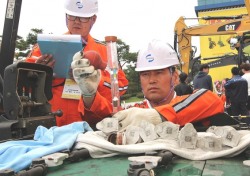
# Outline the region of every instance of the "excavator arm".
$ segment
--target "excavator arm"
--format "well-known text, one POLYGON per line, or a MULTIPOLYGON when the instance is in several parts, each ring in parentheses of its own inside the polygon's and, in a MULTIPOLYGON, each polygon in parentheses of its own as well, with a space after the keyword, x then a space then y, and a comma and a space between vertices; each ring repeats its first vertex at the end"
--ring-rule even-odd
POLYGON ((180 17, 177 21, 175 25, 174 34, 175 32, 175 41, 174 46, 176 50, 178 50, 180 57, 180 61, 182 69, 183 72, 189 73, 189 64, 190 62, 193 58, 193 52, 191 38, 194 36, 199 36, 222 35, 233 35, 241 36, 245 33, 250 31, 250 0, 245 0, 245 4, 247 9, 248 14, 244 15, 237 16, 213 17, 207 17, 195 18, 197 19, 204 20, 219 19, 223 19, 227 21, 204 25, 188 26, 185 24, 185 20, 189 18, 180 17))

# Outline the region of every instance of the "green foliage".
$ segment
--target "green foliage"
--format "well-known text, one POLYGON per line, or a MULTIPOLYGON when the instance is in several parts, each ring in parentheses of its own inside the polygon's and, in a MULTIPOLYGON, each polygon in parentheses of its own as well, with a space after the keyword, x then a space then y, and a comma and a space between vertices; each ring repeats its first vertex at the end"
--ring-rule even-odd
POLYGON ((26 38, 26 40, 22 39, 24 38, 20 36, 17 36, 16 45, 16 51, 15 55, 16 59, 20 58, 21 57, 27 57, 27 56, 31 50, 31 47, 35 44, 37 43, 37 34, 42 33, 44 32, 42 31, 44 30, 40 29, 33 28, 26 38))
POLYGON ((118 58, 123 69, 129 82, 129 86, 127 91, 126 94, 135 94, 141 90, 140 87, 139 76, 137 72, 135 72, 135 65, 138 53, 130 52, 129 49, 130 47, 124 42, 120 39, 118 39, 117 42, 117 46, 118 58))
POLYGON ((125 100, 133 96, 130 94, 125 94, 119 98, 122 100, 125 100))
POLYGON ((29 44, 26 42, 28 41, 26 41, 22 38, 21 38, 17 40, 16 43, 16 49, 17 47, 20 51, 24 50, 27 50, 29 48, 29 44))
POLYGON ((144 98, 144 94, 142 92, 138 92, 136 95, 137 98, 143 99, 144 98))
POLYGON ((28 35, 26 39, 27 43, 31 44, 32 45, 36 44, 37 42, 37 34, 39 34, 43 33, 43 29, 40 29, 34 28, 32 29, 31 30, 31 31, 28 35))
POLYGON ((123 101, 127 102, 125 103, 139 102, 143 100, 143 98, 133 97, 131 97, 123 101))

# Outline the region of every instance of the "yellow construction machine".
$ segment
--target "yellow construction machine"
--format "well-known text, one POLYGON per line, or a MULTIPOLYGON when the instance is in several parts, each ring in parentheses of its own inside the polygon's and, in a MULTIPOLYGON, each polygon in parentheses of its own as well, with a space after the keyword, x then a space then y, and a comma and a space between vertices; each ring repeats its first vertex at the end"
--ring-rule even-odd
MULTIPOLYGON (((191 76, 193 76, 197 70, 197 66, 196 61, 201 62, 205 60, 215 59, 212 65, 215 67, 224 66, 229 64, 234 65, 239 65, 243 62, 247 62, 248 58, 248 54, 244 53, 245 47, 249 45, 248 40, 249 40, 250 26, 250 0, 245 0, 245 5, 248 13, 236 16, 212 16, 192 18, 188 18, 180 17, 177 21, 175 25, 174 31, 175 35, 174 46, 179 53, 181 66, 181 70, 187 73, 191 76), (209 47, 211 50, 216 43, 212 41, 210 36, 219 36, 223 35, 228 35, 235 36, 238 40, 236 44, 237 52, 234 52, 234 57, 231 57, 231 63, 227 57, 230 53, 224 53, 224 55, 207 58, 201 58, 199 57, 195 59, 195 46, 192 46, 192 37, 197 36, 208 36, 209 47), (187 26, 185 20, 189 19, 204 20, 216 20, 220 22, 210 24, 187 26)), ((221 44, 225 45, 222 42, 217 44, 221 44)), ((229 46, 233 45, 227 44, 229 46)))

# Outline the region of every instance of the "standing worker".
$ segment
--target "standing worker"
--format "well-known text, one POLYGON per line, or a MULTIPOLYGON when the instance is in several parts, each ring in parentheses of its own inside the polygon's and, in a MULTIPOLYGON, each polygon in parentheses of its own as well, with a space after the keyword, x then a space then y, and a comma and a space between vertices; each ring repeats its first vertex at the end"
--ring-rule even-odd
POLYGON ((202 64, 199 69, 199 71, 196 76, 195 76, 193 80, 194 90, 203 88, 206 89, 213 91, 213 88, 212 79, 210 75, 208 75, 209 71, 209 65, 207 64, 202 64))
POLYGON ((179 96, 183 95, 192 94, 193 92, 193 90, 191 86, 189 85, 188 85, 186 81, 188 76, 187 75, 185 72, 181 72, 183 73, 180 73, 179 78, 180 83, 177 86, 176 84, 175 91, 178 97, 179 96))
POLYGON ((241 65, 241 69, 243 74, 242 77, 243 78, 245 78, 247 80, 248 84, 248 95, 247 108, 249 112, 250 110, 250 65, 249 63, 245 63, 241 65))
MULTIPOLYGON (((235 67, 231 68, 232 78, 226 82, 225 87, 225 92, 226 96, 229 100, 231 104, 231 114, 229 115, 235 116, 239 116, 239 115, 243 116, 245 115, 249 115, 249 113, 247 109, 248 89, 248 84, 246 80, 239 75, 239 68, 235 67)), ((249 123, 247 119, 242 121, 249 123)))
MULTIPOLYGON (((85 77, 84 81, 81 85, 81 90, 87 91, 87 96, 82 95, 80 100, 61 98, 65 83, 65 78, 55 78, 53 81, 53 90, 52 88, 53 98, 50 102, 53 111, 60 109, 64 112, 62 117, 57 117, 57 125, 60 126, 72 123, 78 121, 87 121, 91 127, 95 127, 96 123, 105 117, 111 115, 112 111, 110 84, 110 76, 108 71, 104 70, 99 70, 88 63, 84 65, 86 70, 91 71, 91 75, 85 77), (92 90, 91 94, 89 94, 88 90, 92 90)), ((98 52, 103 62, 107 64, 107 54, 106 45, 95 39, 90 34, 91 29, 96 22, 98 9, 98 0, 86 0, 82 1, 76 0, 65 0, 65 17, 68 30, 65 35, 77 34, 81 35, 83 48, 82 56, 83 58, 85 52, 93 50, 98 52)), ((37 44, 31 52, 27 61, 41 64, 53 67, 55 61, 52 55, 48 54, 41 55, 41 52, 37 44)), ((120 93, 121 95, 125 93, 128 85, 128 81, 120 66, 118 73, 118 81, 120 93)), ((75 66, 73 63, 73 67, 77 67, 77 62, 75 66)))
POLYGON ((178 73, 175 66, 179 65, 177 54, 170 45, 159 40, 151 40, 146 47, 141 49, 138 55, 136 69, 139 73, 142 90, 146 99, 141 103, 136 104, 135 107, 120 111, 112 116, 118 119, 121 129, 125 128, 129 125, 139 125, 142 120, 148 121, 154 124, 157 124, 167 120, 180 125, 183 126, 187 123, 206 120, 208 117, 216 114, 223 113, 224 109, 223 103, 218 96, 209 90, 205 89, 201 89, 190 95, 176 96, 174 89, 175 83, 178 82, 178 73))

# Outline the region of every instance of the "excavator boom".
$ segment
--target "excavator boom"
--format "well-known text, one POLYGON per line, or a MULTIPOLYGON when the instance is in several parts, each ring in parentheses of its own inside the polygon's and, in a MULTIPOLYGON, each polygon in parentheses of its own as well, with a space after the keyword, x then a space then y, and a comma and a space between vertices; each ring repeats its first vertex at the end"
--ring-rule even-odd
POLYGON ((244 14, 239 16, 213 17, 209 17, 195 18, 200 20, 223 19, 227 19, 226 21, 210 24, 191 26, 187 26, 184 21, 188 18, 180 17, 176 22, 174 31, 175 35, 175 45, 174 43, 175 49, 179 51, 180 56, 180 60, 182 67, 182 71, 189 73, 189 63, 193 58, 193 53, 191 39, 194 36, 199 36, 222 35, 230 35, 235 34, 233 35, 241 36, 245 33, 250 31, 250 0, 245 0, 245 4, 247 9, 248 14, 244 14))

